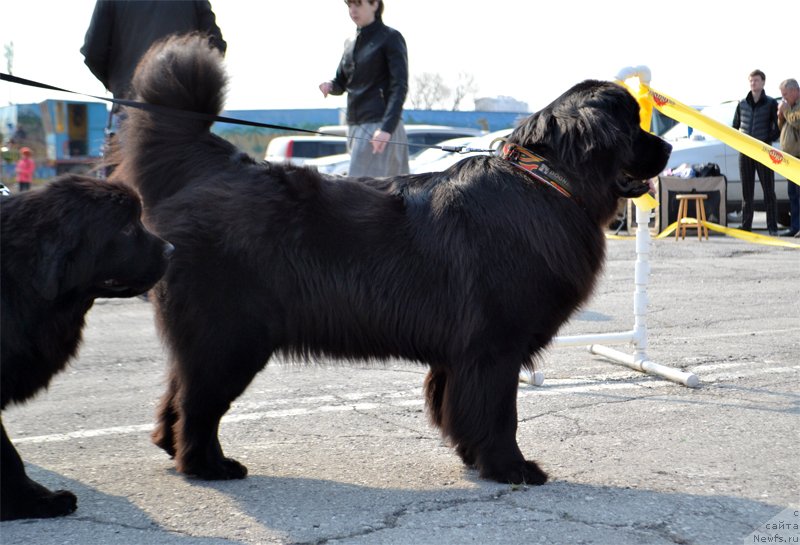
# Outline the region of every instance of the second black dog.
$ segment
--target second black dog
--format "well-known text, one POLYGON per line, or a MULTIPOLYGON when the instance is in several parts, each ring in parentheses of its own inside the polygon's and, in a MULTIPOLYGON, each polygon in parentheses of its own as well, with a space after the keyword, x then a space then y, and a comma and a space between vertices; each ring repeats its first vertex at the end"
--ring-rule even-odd
MULTIPOLYGON (((0 234, 0 294, 2 298, 0 329, 0 394, 3 410, 10 404, 24 402, 49 385, 53 376, 62 370, 78 350, 86 313, 98 297, 128 297, 148 291, 163 274, 173 247, 146 230, 140 220, 141 206, 137 195, 128 187, 82 176, 69 175, 49 183, 45 188, 2 199, 0 206, 2 230, 0 234)), ((2 450, 0 454, 0 520, 62 516, 74 512, 78 503, 70 491, 51 491, 28 477, 21 459, 2 426, 2 450)))

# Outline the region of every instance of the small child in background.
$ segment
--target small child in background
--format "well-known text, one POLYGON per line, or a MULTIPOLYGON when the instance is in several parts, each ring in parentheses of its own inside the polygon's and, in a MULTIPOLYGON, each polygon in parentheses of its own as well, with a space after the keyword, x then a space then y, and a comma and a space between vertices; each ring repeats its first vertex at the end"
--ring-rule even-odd
POLYGON ((35 163, 32 157, 31 149, 27 147, 23 147, 20 149, 21 157, 16 166, 16 178, 19 192, 29 191, 35 169, 35 163))

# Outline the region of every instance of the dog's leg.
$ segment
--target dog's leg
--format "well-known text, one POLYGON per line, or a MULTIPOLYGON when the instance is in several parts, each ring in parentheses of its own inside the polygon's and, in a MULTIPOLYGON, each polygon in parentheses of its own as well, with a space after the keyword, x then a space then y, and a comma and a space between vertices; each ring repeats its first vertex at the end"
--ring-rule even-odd
MULTIPOLYGON (((247 468, 235 460, 224 456, 218 437, 220 420, 235 399, 242 394, 255 376, 266 364, 275 345, 264 319, 266 304, 253 298, 249 307, 241 301, 240 285, 231 283, 229 278, 205 277, 215 269, 206 262, 182 269, 179 261, 164 280, 156 302, 157 317, 161 333, 169 349, 170 371, 168 390, 162 401, 159 427, 154 438, 164 450, 173 449, 176 468, 184 474, 207 480, 241 479, 247 476, 247 468), (192 274, 196 270, 204 271, 199 279, 192 274), (170 278, 169 274, 178 274, 179 279, 170 278), (202 296, 192 293, 195 288, 202 296)), ((226 274, 234 274, 228 269, 223 269, 226 274)))
MULTIPOLYGON (((448 376, 446 370, 438 369, 437 370, 431 369, 426 377, 424 385, 426 404, 430 421, 435 427, 439 428, 445 438, 452 439, 451 426, 448 415, 446 413, 447 378, 448 376)), ((467 467, 473 467, 475 463, 475 453, 468 450, 465 444, 456 443, 455 446, 457 453, 467 467)))
POLYGON ((448 376, 442 406, 443 420, 443 431, 452 441, 465 464, 476 467, 483 478, 505 483, 540 485, 547 481, 547 476, 535 462, 525 460, 516 442, 517 421, 516 400, 519 371, 522 365, 509 365, 495 356, 472 364, 461 363, 453 368, 448 376))
POLYGON ((218 437, 218 430, 221 417, 229 409, 229 404, 220 405, 215 401, 198 398, 182 402, 177 429, 177 440, 176 463, 178 471, 190 476, 206 480, 219 480, 240 479, 247 476, 247 468, 235 460, 224 456, 218 437))
POLYGON ((151 435, 153 443, 168 453, 171 458, 175 457, 176 451, 174 431, 178 419, 177 398, 176 400, 178 386, 174 368, 170 371, 170 375, 166 392, 162 398, 157 411, 157 421, 156 428, 151 435))
POLYGON ((447 376, 445 371, 431 369, 427 375, 424 384, 425 399, 429 417, 431 424, 440 429, 442 428, 442 418, 443 420, 442 407, 445 392, 446 378, 447 376))
POLYGON ((75 511, 77 507, 77 500, 74 494, 65 490, 60 490, 53 492, 32 480, 26 474, 23 462, 7 435, 5 428, 0 421, 2 432, 2 444, 0 452, 0 520, 9 520, 27 518, 49 518, 67 515, 75 511))
POLYGON ((218 437, 218 431, 220 420, 235 399, 242 394, 257 373, 264 367, 271 353, 267 341, 259 345, 252 339, 258 338, 250 331, 245 331, 243 338, 230 330, 224 346, 208 347, 195 347, 191 358, 186 354, 181 355, 175 368, 177 389, 178 422, 175 426, 176 465, 179 471, 202 479, 213 480, 240 479, 247 476, 247 468, 235 460, 224 456, 218 437))

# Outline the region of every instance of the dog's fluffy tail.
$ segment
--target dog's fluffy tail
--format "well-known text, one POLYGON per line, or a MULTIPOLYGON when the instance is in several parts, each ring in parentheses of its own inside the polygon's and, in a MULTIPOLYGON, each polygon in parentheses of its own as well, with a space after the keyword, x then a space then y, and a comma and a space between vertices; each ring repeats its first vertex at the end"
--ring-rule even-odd
POLYGON ((211 46, 207 36, 197 33, 169 37, 153 45, 139 62, 132 81, 133 94, 137 100, 161 107, 156 111, 132 107, 126 109, 128 119, 121 124, 119 137, 112 140, 111 152, 106 156, 105 165, 112 173, 109 178, 134 186, 139 192, 147 209, 201 177, 197 157, 204 156, 195 149, 210 139, 219 138, 210 133, 211 120, 169 113, 180 110, 196 112, 210 116, 219 115, 224 103, 227 78, 221 53, 211 46))
MULTIPOLYGON (((169 37, 153 45, 143 57, 136 69, 132 83, 133 91, 139 100, 148 103, 183 110, 188 110, 205 114, 217 115, 222 111, 227 83, 227 77, 223 64, 222 54, 210 44, 208 37, 199 32, 169 37)), ((160 113, 150 114, 159 126, 171 125, 184 131, 190 126, 195 127, 200 130, 207 130, 213 122, 202 120, 194 120, 160 113)))

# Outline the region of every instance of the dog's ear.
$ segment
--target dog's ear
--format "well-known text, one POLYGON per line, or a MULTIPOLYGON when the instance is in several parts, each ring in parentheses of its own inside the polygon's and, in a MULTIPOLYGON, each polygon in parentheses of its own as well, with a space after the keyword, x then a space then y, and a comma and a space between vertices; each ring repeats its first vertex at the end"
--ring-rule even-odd
POLYGON ((553 117, 552 143, 559 157, 570 165, 590 165, 595 169, 609 174, 617 172, 622 161, 631 154, 631 139, 620 130, 616 122, 608 117, 608 113, 587 106, 575 108, 567 112, 561 112, 553 117))
POLYGON ((35 270, 31 280, 31 286, 45 299, 51 301, 65 290, 65 280, 70 260, 81 242, 81 232, 69 222, 63 222, 51 232, 44 236, 38 245, 35 270))
POLYGON ((36 265, 34 273, 31 279, 31 286, 46 300, 51 301, 55 299, 60 291, 60 286, 64 271, 66 260, 66 253, 62 245, 57 240, 52 239, 40 241, 36 259, 36 265))

